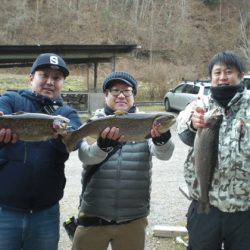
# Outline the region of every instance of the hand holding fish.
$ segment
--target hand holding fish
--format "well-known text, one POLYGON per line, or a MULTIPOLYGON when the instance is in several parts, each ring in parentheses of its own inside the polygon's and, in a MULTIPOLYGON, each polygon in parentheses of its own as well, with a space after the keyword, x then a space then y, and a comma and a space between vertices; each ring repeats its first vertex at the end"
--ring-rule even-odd
POLYGON ((191 117, 192 125, 195 129, 202 128, 206 128, 207 126, 207 122, 206 124, 204 116, 205 112, 205 110, 204 109, 200 107, 196 107, 196 108, 193 112, 191 117))
POLYGON ((194 102, 195 105, 193 106, 195 107, 192 113, 191 119, 193 128, 197 130, 199 128, 206 128, 208 127, 205 121, 204 115, 205 113, 205 108, 208 102, 208 100, 205 96, 204 93, 205 89, 204 86, 201 86, 198 94, 198 98, 197 102, 194 102))
POLYGON ((153 126, 151 130, 151 134, 152 138, 160 137, 161 135, 161 133, 157 130, 161 127, 161 123, 153 123, 153 126))
POLYGON ((120 136, 119 130, 120 132, 119 128, 113 127, 107 127, 101 132, 100 136, 97 140, 97 144, 103 151, 108 152, 118 145, 119 145, 122 140, 125 137, 121 135, 120 136))
POLYGON ((153 125, 150 133, 151 133, 152 140, 155 145, 160 146, 161 146, 167 143, 171 137, 171 133, 170 130, 164 131, 161 130, 162 124, 159 120, 157 120, 153 122, 153 125))
POLYGON ((113 128, 108 127, 106 128, 102 131, 102 132, 100 136, 104 139, 108 139, 116 141, 122 141, 122 138, 125 136, 121 135, 120 136, 119 129, 120 128, 112 127, 113 128))
MULTIPOLYGON (((18 140, 18 136, 16 134, 12 134, 11 130, 9 129, 2 128, 1 130, 0 128, 0 142, 9 143, 9 142, 14 143, 16 143, 18 140)), ((3 116, 4 114, 1 110, 0 112, 0 116, 3 116)))
POLYGON ((59 135, 65 136, 67 134, 67 130, 65 130, 66 126, 65 128, 65 124, 62 123, 56 120, 55 120, 52 125, 54 132, 54 138, 58 138, 59 135))

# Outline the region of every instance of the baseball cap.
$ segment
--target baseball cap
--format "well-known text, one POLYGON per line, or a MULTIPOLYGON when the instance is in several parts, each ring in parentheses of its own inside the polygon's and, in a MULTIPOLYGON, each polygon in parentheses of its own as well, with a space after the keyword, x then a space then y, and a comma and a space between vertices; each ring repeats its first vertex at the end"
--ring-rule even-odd
POLYGON ((134 95, 136 95, 137 91, 137 81, 134 79, 135 78, 128 73, 123 71, 115 71, 113 72, 107 76, 103 83, 103 91, 104 93, 106 89, 109 89, 110 85, 114 82, 118 80, 132 87, 133 89, 134 95))
POLYGON ((65 77, 69 75, 69 72, 65 62, 61 57, 53 53, 43 53, 45 54, 40 54, 36 59, 31 68, 31 69, 30 73, 32 74, 37 70, 43 68, 49 67, 54 68, 60 71, 64 74, 65 77))

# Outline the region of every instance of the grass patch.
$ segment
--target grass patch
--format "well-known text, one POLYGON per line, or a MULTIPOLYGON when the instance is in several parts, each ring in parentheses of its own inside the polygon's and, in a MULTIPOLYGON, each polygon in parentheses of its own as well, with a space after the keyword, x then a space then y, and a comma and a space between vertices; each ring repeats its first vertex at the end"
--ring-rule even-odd
MULTIPOLYGON (((29 75, 0 74, 0 92, 1 94, 8 90, 12 89, 13 90, 18 90, 25 89, 29 88, 29 75)), ((66 79, 63 86, 63 91, 83 91, 83 92, 87 91, 87 87, 86 80, 81 76, 70 76, 66 78, 66 79)))
POLYGON ((5 74, 0 74, 0 93, 2 93, 9 89, 24 89, 28 88, 28 76, 21 75, 5 74))
POLYGON ((164 112, 165 110, 163 105, 155 105, 151 106, 140 106, 138 107, 140 111, 149 112, 164 112))

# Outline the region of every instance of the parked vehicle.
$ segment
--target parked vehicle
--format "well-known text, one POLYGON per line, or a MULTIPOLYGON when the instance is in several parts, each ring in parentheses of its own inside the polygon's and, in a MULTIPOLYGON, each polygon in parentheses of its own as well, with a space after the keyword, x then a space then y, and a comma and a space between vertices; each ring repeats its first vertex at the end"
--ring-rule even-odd
POLYGON ((204 86, 204 94, 207 95, 211 92, 210 91, 211 83, 208 81, 196 80, 198 81, 185 81, 181 82, 178 86, 166 93, 164 100, 165 109, 166 111, 177 110, 179 111, 184 110, 187 105, 198 98, 198 94, 201 86, 204 86))
POLYGON ((243 82, 245 86, 246 86, 249 91, 250 89, 250 75, 245 75, 243 79, 243 82))

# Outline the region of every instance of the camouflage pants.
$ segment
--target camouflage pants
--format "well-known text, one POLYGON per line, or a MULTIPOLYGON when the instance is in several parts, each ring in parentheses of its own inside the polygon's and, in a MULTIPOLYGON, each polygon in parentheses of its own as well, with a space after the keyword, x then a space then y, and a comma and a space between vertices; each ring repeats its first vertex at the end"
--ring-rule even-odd
POLYGON ((224 244, 224 250, 243 250, 250 249, 250 211, 239 212, 231 213, 225 213, 214 207, 211 207, 209 214, 201 213, 197 213, 198 201, 192 201, 189 208, 187 215, 187 226, 189 237, 189 245, 188 250, 220 250, 223 242, 224 244))

